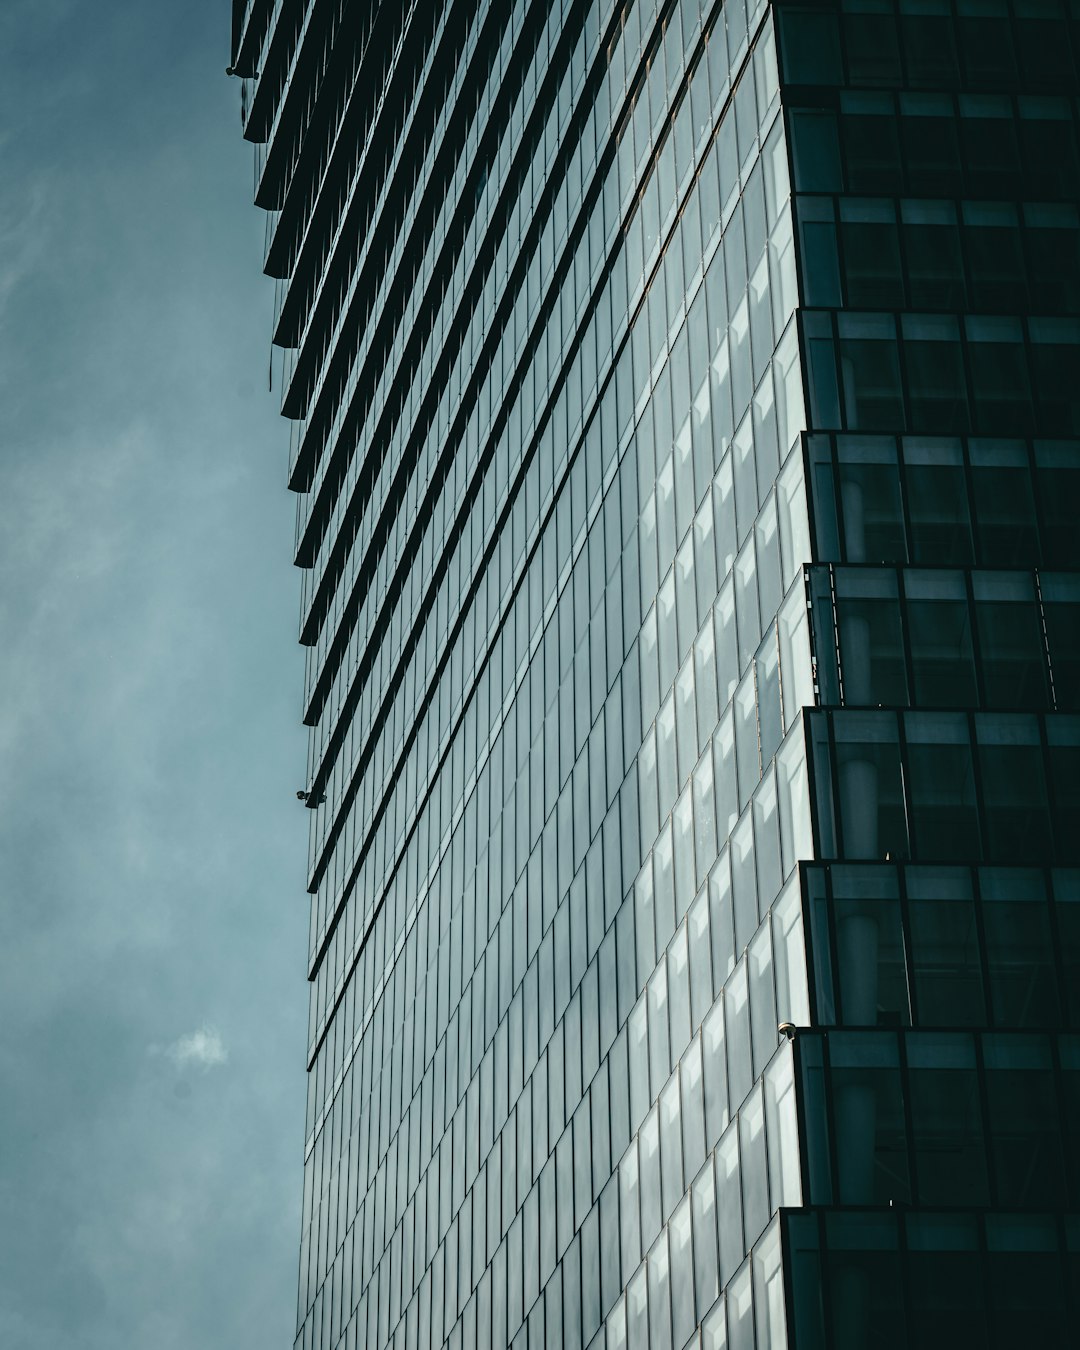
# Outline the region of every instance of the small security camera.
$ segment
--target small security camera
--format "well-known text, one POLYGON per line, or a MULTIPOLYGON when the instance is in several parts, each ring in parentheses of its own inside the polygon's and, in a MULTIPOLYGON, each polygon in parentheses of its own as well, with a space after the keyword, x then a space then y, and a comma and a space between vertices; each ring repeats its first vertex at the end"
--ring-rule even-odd
POLYGON ((303 790, 296 790, 296 797, 298 801, 306 802, 308 798, 308 793, 303 790))
POLYGON ((790 1022, 785 1021, 778 1024, 778 1033, 789 1041, 793 1041, 796 1034, 796 1025, 790 1022))

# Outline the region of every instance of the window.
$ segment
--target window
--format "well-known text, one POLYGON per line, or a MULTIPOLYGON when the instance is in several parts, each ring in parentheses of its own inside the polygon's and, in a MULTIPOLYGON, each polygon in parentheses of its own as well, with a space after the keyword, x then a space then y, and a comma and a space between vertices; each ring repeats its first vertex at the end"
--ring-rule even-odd
POLYGON ((989 1201, 987 1167, 973 1043, 969 1036, 953 1033, 913 1033, 907 1041, 907 1053, 915 1165, 920 1205, 931 1206, 939 1204, 984 1205, 989 1201))
POLYGON ((969 707, 978 704, 967 597, 961 573, 927 572, 905 573, 906 608, 915 701, 926 706, 969 707))
POLYGON ((844 703, 848 705, 877 705, 903 707, 908 703, 906 667, 896 575, 893 571, 841 569, 835 575, 837 618, 844 703))
POLYGON ((988 854, 991 861, 1041 861, 1050 857, 1052 849, 1044 767, 1037 720, 1033 717, 1014 714, 983 715, 975 717, 988 854))
POLYGON ((897 1045, 894 1037, 835 1033, 829 1037, 830 1076, 837 1164, 837 1198, 841 1204, 892 1205, 910 1203, 910 1186, 903 1102, 897 1045))
POLYGON ((926 1026, 985 1025, 986 1015, 975 903, 970 876, 966 869, 911 867, 905 873, 915 1002, 919 1022, 926 1026))
POLYGON ((846 426, 852 429, 872 430, 903 429, 904 411, 895 329, 891 316, 842 313, 838 317, 840 362, 841 366, 846 426))
POLYGON ((975 795, 975 777, 966 716, 962 714, 921 712, 907 714, 903 720, 907 747, 907 787, 914 847, 919 857, 930 860, 968 860, 980 857, 980 837, 975 795))
POLYGON ((903 858, 909 853, 895 720, 888 715, 852 712, 838 718, 834 724, 837 783, 844 857, 857 859, 903 858))
POLYGON ((987 707, 1012 708, 1045 708, 1048 702, 1042 628, 1031 573, 994 573, 974 572, 972 578, 984 694, 987 707))
POLYGON ((959 442, 911 438, 904 442, 905 480, 912 546, 911 562, 962 565, 974 562, 963 459, 959 442))

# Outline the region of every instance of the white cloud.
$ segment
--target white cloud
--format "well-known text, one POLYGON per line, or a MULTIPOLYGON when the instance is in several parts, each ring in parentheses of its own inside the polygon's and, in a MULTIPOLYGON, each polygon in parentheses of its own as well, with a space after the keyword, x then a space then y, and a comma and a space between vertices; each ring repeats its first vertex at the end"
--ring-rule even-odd
POLYGON ((166 1048, 165 1053, 180 1069, 191 1065, 206 1069, 225 1063, 228 1058, 228 1052, 218 1031, 209 1025, 204 1025, 191 1033, 182 1036, 166 1048))

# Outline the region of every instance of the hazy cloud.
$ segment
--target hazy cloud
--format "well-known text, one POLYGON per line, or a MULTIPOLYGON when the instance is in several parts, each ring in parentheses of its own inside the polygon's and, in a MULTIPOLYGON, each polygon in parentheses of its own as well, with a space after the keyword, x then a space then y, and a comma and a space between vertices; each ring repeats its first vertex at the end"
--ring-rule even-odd
MULTIPOLYGON (((44 178, 39 175, 30 179, 23 192, 0 199, 0 322, 4 319, 8 297, 41 265, 47 251, 50 197, 44 178)), ((4 151, 4 139, 0 137, 0 157, 4 151)))
POLYGON ((223 1064, 228 1060, 228 1053, 219 1033, 215 1028, 205 1024, 196 1030, 179 1038, 165 1049, 165 1054, 180 1068, 191 1066, 206 1069, 223 1064))

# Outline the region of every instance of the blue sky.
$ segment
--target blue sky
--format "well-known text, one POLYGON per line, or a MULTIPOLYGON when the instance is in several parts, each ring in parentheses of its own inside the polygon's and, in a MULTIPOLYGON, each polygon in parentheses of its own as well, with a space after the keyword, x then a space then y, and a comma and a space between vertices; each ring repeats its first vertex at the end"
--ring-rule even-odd
POLYGON ((229 0, 1 0, 0 23, 0 1341, 6 1350, 139 1347, 172 1350, 291 1346, 302 1173, 307 906, 303 883, 307 814, 293 796, 303 777, 296 573, 289 562, 295 505, 284 485, 288 432, 266 387, 273 283, 260 275, 263 218, 251 205, 252 151, 240 138, 238 83, 227 79, 229 0))

